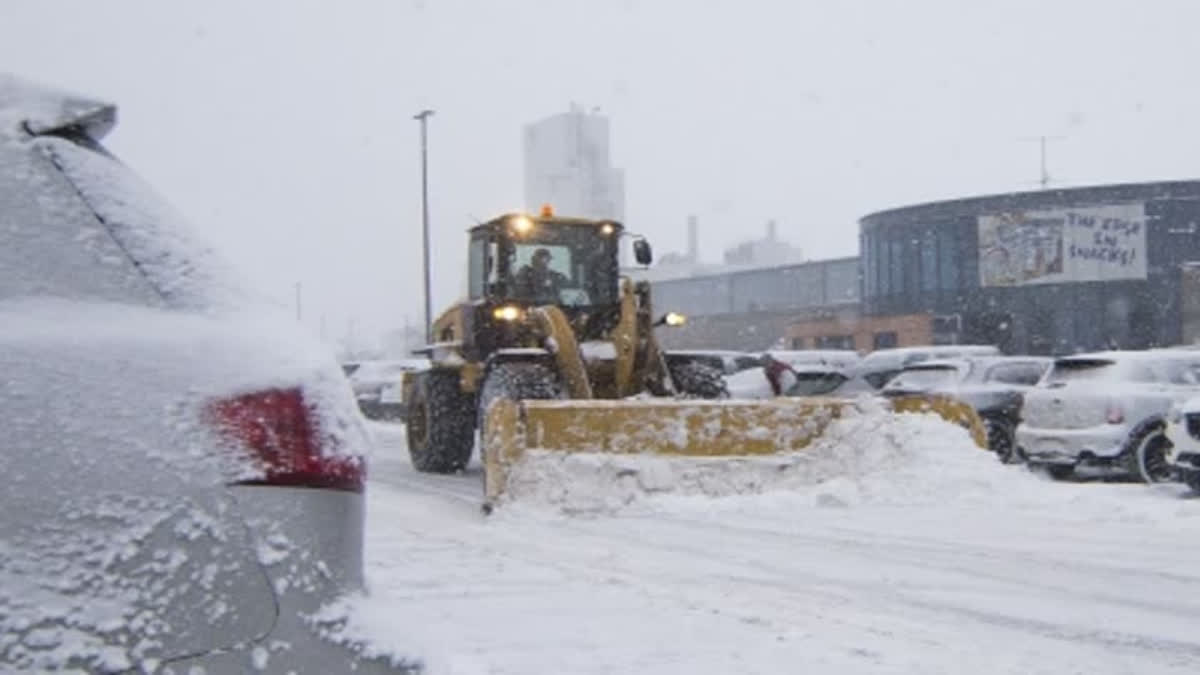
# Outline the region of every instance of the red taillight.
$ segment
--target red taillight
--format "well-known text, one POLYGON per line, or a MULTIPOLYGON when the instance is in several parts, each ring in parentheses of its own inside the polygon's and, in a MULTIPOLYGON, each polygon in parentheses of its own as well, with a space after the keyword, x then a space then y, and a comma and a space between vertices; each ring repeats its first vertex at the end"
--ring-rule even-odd
POLYGON ((299 389, 263 391, 214 402, 209 407, 209 412, 222 435, 251 451, 263 471, 263 477, 237 482, 243 484, 328 488, 362 492, 364 484, 365 472, 363 459, 355 456, 323 454, 320 437, 302 393, 299 389))

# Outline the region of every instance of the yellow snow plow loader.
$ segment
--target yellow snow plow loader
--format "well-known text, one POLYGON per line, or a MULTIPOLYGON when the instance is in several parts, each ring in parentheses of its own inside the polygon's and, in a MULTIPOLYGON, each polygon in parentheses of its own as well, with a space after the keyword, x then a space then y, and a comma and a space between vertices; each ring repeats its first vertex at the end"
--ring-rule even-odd
MULTIPOLYGON (((531 448, 598 453, 654 453, 705 457, 778 453, 803 449, 847 405, 847 401, 808 399, 753 401, 714 400, 726 397, 722 372, 698 360, 665 359, 653 332, 657 326, 682 323, 679 314, 654 315, 649 284, 622 277, 618 265, 620 239, 631 235, 616 221, 557 217, 547 209, 539 215, 507 214, 469 229, 468 297, 448 309, 432 325, 432 342, 420 351, 430 359, 430 369, 404 377, 407 438, 412 465, 421 472, 452 473, 466 468, 479 434, 488 505, 503 493, 511 468, 531 448)), ((642 238, 633 237, 633 255, 640 266, 651 263, 650 245, 642 238)))

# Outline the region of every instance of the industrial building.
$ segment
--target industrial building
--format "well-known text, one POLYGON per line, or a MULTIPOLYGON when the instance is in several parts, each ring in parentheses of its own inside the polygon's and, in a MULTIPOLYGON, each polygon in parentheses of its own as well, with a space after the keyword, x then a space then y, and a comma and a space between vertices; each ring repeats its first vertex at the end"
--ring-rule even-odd
POLYGON ((795 348, 850 348, 859 350, 932 343, 992 343, 1009 353, 1060 354, 1108 348, 1144 348, 1194 342, 1200 339, 1200 181, 1178 181, 1044 190, 928 203, 873 213, 860 220, 860 257, 848 258, 654 281, 657 305, 695 315, 695 326, 663 339, 670 346, 763 349, 773 344, 795 348))
POLYGON ((609 122, 606 117, 594 111, 587 112, 573 104, 568 112, 554 115, 524 127, 524 177, 526 209, 535 213, 543 204, 551 204, 560 213, 581 217, 613 219, 623 221, 625 207, 623 170, 611 166, 609 122))
POLYGON ((844 258, 771 267, 742 269, 711 274, 652 281, 654 304, 662 310, 680 311, 690 316, 686 326, 660 332, 661 341, 670 348, 699 348, 719 346, 723 348, 751 350, 763 349, 778 341, 798 318, 841 309, 856 312, 860 304, 858 258, 844 258))
POLYGON ((1197 337, 1184 330, 1189 318, 1184 308, 1192 273, 1189 262, 1200 260, 1200 181, 1179 181, 1045 190, 922 204, 870 214, 860 220, 862 312, 868 317, 926 314, 937 320, 933 338, 940 342, 995 344, 1012 353, 1057 354, 1106 348, 1144 348, 1177 344, 1197 337))

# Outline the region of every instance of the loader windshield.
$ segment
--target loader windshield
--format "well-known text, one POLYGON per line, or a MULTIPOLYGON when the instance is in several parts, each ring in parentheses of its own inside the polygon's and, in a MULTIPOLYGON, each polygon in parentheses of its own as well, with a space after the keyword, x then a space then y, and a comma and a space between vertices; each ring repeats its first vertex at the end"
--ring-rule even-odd
POLYGON ((506 264, 508 296, 512 299, 537 304, 552 304, 566 306, 593 306, 614 304, 617 300, 617 271, 615 242, 609 237, 604 237, 592 226, 560 226, 539 231, 537 236, 514 241, 508 247, 506 264))

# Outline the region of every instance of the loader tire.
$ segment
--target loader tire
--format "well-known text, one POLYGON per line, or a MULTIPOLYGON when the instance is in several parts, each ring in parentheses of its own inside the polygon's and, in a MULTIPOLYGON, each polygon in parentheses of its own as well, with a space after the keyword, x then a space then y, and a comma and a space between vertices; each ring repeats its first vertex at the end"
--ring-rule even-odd
POLYGON ((407 406, 407 438, 412 466, 420 472, 445 474, 463 470, 470 461, 474 443, 474 421, 471 395, 462 393, 459 383, 459 372, 450 370, 431 370, 420 375, 413 384, 411 398, 407 406))
POLYGON ((553 369, 540 363, 524 362, 508 362, 493 365, 488 371, 480 388, 477 412, 477 425, 482 433, 488 407, 497 399, 507 399, 515 401, 533 399, 564 399, 566 395, 561 379, 553 369))
POLYGON ((686 398, 711 399, 729 398, 729 394, 723 374, 720 370, 699 361, 686 361, 670 367, 670 373, 677 393, 686 398))

